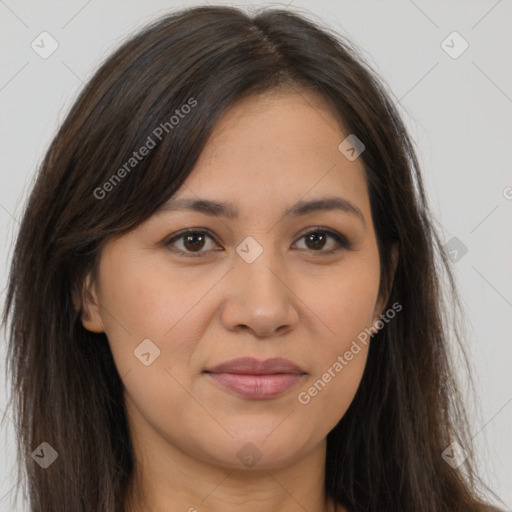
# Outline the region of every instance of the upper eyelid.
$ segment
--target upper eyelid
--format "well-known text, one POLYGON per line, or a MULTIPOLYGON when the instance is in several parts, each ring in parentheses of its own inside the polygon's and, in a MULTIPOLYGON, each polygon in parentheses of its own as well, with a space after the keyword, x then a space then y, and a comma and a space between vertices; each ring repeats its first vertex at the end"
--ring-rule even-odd
POLYGON ((212 239, 212 240, 216 241, 217 237, 211 233, 208 229, 204 228, 189 228, 169 236, 164 239, 164 243, 167 244, 178 240, 187 235, 191 233, 195 234, 198 233, 203 233, 212 239))

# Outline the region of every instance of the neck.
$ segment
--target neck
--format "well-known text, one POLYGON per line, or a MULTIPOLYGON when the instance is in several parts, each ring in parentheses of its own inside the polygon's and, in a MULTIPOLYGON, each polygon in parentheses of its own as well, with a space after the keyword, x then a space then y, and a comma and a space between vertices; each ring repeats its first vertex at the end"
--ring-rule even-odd
POLYGON ((168 512, 179 510, 190 512, 237 512, 242 509, 246 512, 261 512, 261 510, 278 510, 282 512, 290 512, 302 509, 311 512, 347 512, 344 508, 338 506, 324 494, 324 481, 325 443, 288 467, 272 469, 248 469, 244 470, 227 468, 210 465, 187 456, 178 450, 170 450, 168 444, 166 455, 161 449, 151 450, 147 444, 144 449, 144 457, 135 457, 140 462, 135 469, 130 487, 130 492, 125 501, 125 512, 168 512))

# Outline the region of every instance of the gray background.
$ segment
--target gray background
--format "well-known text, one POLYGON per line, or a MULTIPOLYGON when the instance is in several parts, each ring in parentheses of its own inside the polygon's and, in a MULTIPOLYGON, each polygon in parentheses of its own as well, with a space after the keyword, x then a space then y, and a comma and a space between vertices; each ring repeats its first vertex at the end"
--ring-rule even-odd
MULTIPOLYGON (((495 502, 508 511, 512 505, 512 435, 512 390, 510 372, 512 345, 512 258, 511 214, 512 202, 511 143, 512 71, 512 4, 511 0, 459 1, 436 1, 416 0, 374 1, 294 1, 291 5, 307 9, 326 24, 352 40, 391 89, 416 144, 433 213, 438 220, 445 243, 456 237, 467 249, 467 254, 455 256, 453 265, 466 311, 467 347, 470 357, 479 401, 474 407, 468 402, 473 423, 471 428, 478 450, 479 472, 496 494, 495 502), (470 44, 467 50, 455 59, 447 54, 440 44, 455 30, 470 44)), ((171 10, 201 3, 180 1, 44 1, 0 0, 1 67, 0 72, 1 145, 0 180, 0 244, 2 304, 5 292, 7 265, 22 208, 45 149, 84 82, 112 50, 146 23, 171 10), (60 45, 53 54, 44 60, 30 46, 43 30, 48 32, 60 45)), ((0 433, 0 511, 11 511, 15 436, 10 418, 0 433)), ((5 349, 3 332, 0 341, 0 416, 6 413, 5 349)), ((252 8, 258 5, 287 5, 274 3, 234 2, 252 8)), ((459 42, 449 43, 458 51, 459 42)))

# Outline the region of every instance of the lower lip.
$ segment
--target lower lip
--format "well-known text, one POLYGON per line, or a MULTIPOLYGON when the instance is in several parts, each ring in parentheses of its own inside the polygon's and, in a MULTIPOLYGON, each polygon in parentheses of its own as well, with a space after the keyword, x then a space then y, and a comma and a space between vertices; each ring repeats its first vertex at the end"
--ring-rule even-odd
POLYGON ((208 373, 208 375, 223 387, 232 391, 246 398, 257 399, 266 399, 275 397, 287 391, 293 387, 301 380, 304 375, 296 374, 276 374, 254 375, 227 373, 208 373))

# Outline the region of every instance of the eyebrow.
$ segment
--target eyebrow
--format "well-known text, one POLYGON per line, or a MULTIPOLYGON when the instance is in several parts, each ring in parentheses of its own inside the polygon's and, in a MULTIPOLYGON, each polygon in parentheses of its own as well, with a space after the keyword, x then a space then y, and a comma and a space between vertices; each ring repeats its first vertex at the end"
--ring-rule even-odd
MULTIPOLYGON (((172 198, 163 205, 160 210, 162 212, 183 210, 196 211, 210 216, 219 217, 221 216, 230 219, 235 219, 239 217, 239 210, 235 204, 230 203, 198 198, 172 198)), ((313 212, 338 210, 353 215, 361 220, 364 226, 366 226, 365 218, 360 209, 354 204, 348 200, 340 197, 332 196, 308 201, 300 200, 294 205, 288 208, 283 212, 283 216, 289 215, 293 217, 302 216, 313 212)))

